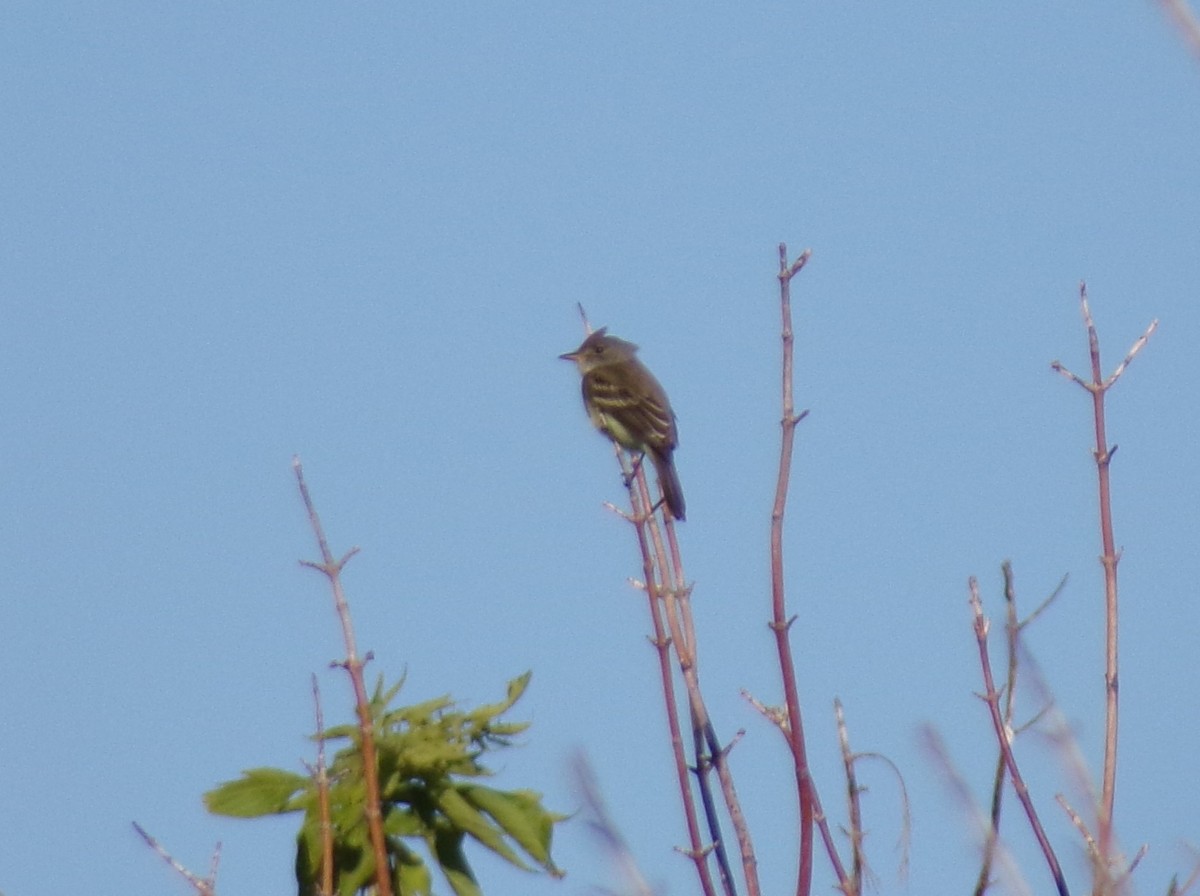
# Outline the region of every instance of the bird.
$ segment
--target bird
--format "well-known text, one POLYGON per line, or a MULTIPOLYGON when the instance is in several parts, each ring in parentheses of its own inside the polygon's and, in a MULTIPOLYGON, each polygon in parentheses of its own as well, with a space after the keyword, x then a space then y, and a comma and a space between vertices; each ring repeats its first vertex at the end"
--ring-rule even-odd
POLYGON ((585 409, 592 423, 598 430, 623 448, 649 457, 655 466, 667 508, 675 520, 685 520, 685 502, 673 458, 678 442, 676 419, 665 390, 651 372, 637 357, 638 345, 607 334, 607 328, 600 328, 591 333, 576 350, 560 355, 560 359, 575 362, 582 376, 582 395, 585 409))

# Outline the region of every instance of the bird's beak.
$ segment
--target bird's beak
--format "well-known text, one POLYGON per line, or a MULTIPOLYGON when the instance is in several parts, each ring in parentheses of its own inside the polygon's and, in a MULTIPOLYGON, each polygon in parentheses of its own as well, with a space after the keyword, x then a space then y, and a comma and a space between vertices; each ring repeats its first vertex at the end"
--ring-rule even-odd
POLYGON ((562 354, 558 356, 560 359, 574 362, 578 361, 579 353, 577 349, 576 351, 562 354))

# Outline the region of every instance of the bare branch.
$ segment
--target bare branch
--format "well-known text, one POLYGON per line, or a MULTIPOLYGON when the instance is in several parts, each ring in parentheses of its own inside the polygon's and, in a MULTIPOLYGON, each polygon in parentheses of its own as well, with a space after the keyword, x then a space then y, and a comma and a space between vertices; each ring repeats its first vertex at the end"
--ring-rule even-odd
MULTIPOLYGON (((1170 892, 1170 896, 1184 896, 1200 879, 1200 858, 1194 862, 1192 872, 1182 886, 1176 888, 1173 884, 1170 892)), ((1195 857, 1196 851, 1192 850, 1195 857)))
MULTIPOLYGON (((643 508, 649 506, 648 493, 644 498, 642 488, 635 488, 626 457, 614 442, 614 451, 625 475, 625 481, 628 485, 632 511, 623 515, 634 528, 643 562, 643 589, 646 595, 654 634, 652 641, 658 660, 660 684, 666 712, 668 731, 690 847, 685 853, 692 861, 704 896, 717 896, 707 859, 710 846, 702 840, 695 800, 692 790, 678 707, 671 661, 671 641, 664 616, 659 570, 647 528, 648 517, 643 508)), ((645 485, 644 475, 640 481, 645 485)))
POLYGON ((786 608, 782 537, 794 448, 796 425, 808 412, 796 413, 794 402, 794 336, 792 320, 790 282, 805 266, 812 254, 807 249, 793 262, 789 263, 787 246, 783 242, 779 246, 779 268, 782 356, 782 388, 781 447, 775 495, 771 512, 770 543, 772 618, 769 626, 774 634, 788 720, 786 731, 792 756, 799 810, 797 896, 807 896, 811 891, 813 855, 813 829, 815 824, 821 832, 823 843, 838 879, 838 887, 848 896, 856 892, 838 854, 812 778, 807 758, 807 749, 789 636, 790 622, 786 608))
POLYGON ((314 674, 311 679, 315 714, 317 745, 317 760, 314 775, 317 786, 318 802, 319 826, 322 849, 321 882, 319 886, 320 896, 333 896, 334 889, 333 826, 331 821, 330 786, 326 763, 323 713, 317 676, 314 674))
POLYGON ((1038 618, 1051 604, 1057 600, 1065 588, 1069 575, 1065 574, 1049 596, 1030 613, 1031 614, 1019 623, 1022 630, 1038 618))
POLYGON ((1123 360, 1105 382, 1106 389, 1112 386, 1146 344, 1159 325, 1158 319, 1154 319, 1148 326, 1145 332, 1136 340, 1123 360))
MULTIPOLYGON (((948 786, 953 796, 965 811, 993 859, 1003 867, 1006 873, 1005 881, 1013 891, 1023 896, 1031 896, 1031 891, 1013 857, 1000 840, 993 835, 989 820, 974 800, 969 786, 952 762, 948 751, 938 732, 931 726, 927 725, 922 728, 923 744, 942 771, 942 778, 948 786)), ((983 890, 975 890, 979 895, 993 883, 990 877, 984 884, 983 890)))
POLYGON ((655 896, 654 892, 639 869, 636 859, 608 810, 589 762, 583 752, 577 752, 571 763, 576 786, 581 795, 583 805, 588 815, 588 826, 623 877, 632 896, 655 896))
POLYGON ((1200 22, 1184 0, 1160 0, 1165 12, 1189 46, 1193 53, 1200 57, 1200 22))
POLYGON ((220 842, 216 845, 210 865, 209 877, 202 879, 191 872, 177 860, 146 831, 136 822, 132 822, 133 827, 148 845, 171 867, 188 882, 199 896, 215 896, 216 891, 215 886, 221 847, 220 842))
POLYGON ((836 723, 845 779, 847 787, 848 823, 847 833, 851 844, 851 880, 854 893, 862 893, 863 876, 866 865, 863 847, 864 832, 862 823, 861 792, 855 771, 854 756, 851 750, 844 712, 840 699, 835 698, 834 705, 836 723))
POLYGON ((392 883, 382 816, 373 720, 363 674, 364 662, 358 655, 352 622, 340 575, 345 562, 356 553, 357 547, 346 553, 340 561, 335 561, 307 486, 299 457, 293 457, 293 467, 299 488, 322 558, 321 564, 303 560, 304 565, 320 570, 329 581, 337 614, 341 624, 346 655, 344 666, 350 677, 355 697, 360 733, 365 795, 364 814, 370 838, 375 866, 375 882, 378 896, 393 896, 392 883))
MULTIPOLYGON (((1118 737, 1118 583, 1117 568, 1121 558, 1114 541, 1111 501, 1110 466, 1116 447, 1109 448, 1106 431, 1105 395, 1144 346, 1157 327, 1158 321, 1154 320, 1134 343, 1114 373, 1105 380, 1102 375, 1099 340, 1088 300, 1086 284, 1080 283, 1080 306, 1088 341, 1092 380, 1086 383, 1073 374, 1069 375, 1091 394, 1095 440, 1094 456, 1097 469, 1102 554, 1100 559, 1105 575, 1105 617, 1106 621, 1105 664, 1105 747, 1097 842, 1105 867, 1109 867, 1111 857, 1118 737)), ((1063 373, 1062 367, 1055 362, 1054 368, 1063 373)))
POLYGON ((972 577, 969 583, 970 601, 974 616, 974 626, 985 690, 983 697, 991 715, 996 738, 1003 755, 1015 791, 1045 858, 1060 896, 1069 896, 1063 872, 1039 818, 1012 750, 1012 732, 1002 716, 999 701, 999 695, 995 687, 987 644, 989 623, 983 612, 977 581, 972 577))

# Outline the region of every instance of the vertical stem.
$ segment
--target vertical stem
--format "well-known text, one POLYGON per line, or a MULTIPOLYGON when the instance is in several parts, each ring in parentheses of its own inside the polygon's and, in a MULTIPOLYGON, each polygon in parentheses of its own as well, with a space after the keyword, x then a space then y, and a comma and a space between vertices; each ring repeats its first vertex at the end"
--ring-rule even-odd
POLYGON ((329 580, 342 629, 346 654, 344 665, 351 679, 359 724, 365 794, 364 815, 369 834, 375 866, 376 896, 392 896, 393 891, 382 815, 372 715, 363 675, 364 661, 358 656, 351 618, 340 576, 346 562, 358 551, 355 547, 338 561, 333 557, 306 483, 299 457, 294 457, 293 466, 299 488, 322 558, 320 563, 308 562, 303 563, 322 572, 329 580))
POLYGON ((782 383, 782 439, 776 492, 771 515, 770 544, 772 594, 772 624, 783 681, 788 724, 788 735, 796 782, 800 825, 798 846, 799 858, 796 887, 796 896, 807 896, 811 893, 813 820, 814 812, 804 733, 789 637, 790 623, 786 614, 782 538, 797 419, 793 396, 793 335, 790 300, 790 280, 802 265, 789 266, 786 244, 780 244, 781 335, 783 348, 782 383))
POLYGON ((992 719, 994 731, 1018 799, 1024 809, 1032 830, 1047 862, 1059 896, 1070 896, 1059 862, 1034 806, 1027 787, 1012 750, 1011 734, 1004 720, 991 666, 987 645, 987 639, 990 623, 984 615, 975 577, 969 580, 970 602, 974 616, 974 630, 976 637, 985 692, 981 697, 988 707, 992 719))
MULTIPOLYGON (((651 546, 648 530, 652 519, 644 508, 650 508, 643 470, 638 471, 637 488, 625 469, 632 505, 632 518, 643 561, 643 576, 654 633, 653 643, 658 656, 660 680, 667 717, 669 734, 690 846, 687 854, 694 863, 703 896, 717 896, 707 860, 707 850, 702 840, 697 810, 689 776, 689 771, 676 698, 670 654, 671 641, 664 615, 660 569, 651 546)), ((616 446, 615 451, 621 457, 620 449, 616 446)))
MULTIPOLYGON (((748 828, 742 813, 725 752, 718 742, 699 684, 695 634, 690 605, 690 589, 687 585, 673 521, 668 514, 661 514, 670 544, 670 559, 655 516, 646 517, 644 524, 653 553, 654 564, 661 573, 659 597, 686 691, 695 741, 695 775, 712 841, 711 850, 716 860, 725 896, 736 896, 736 889, 713 798, 709 772, 715 769, 740 848, 748 896, 760 896, 757 874, 757 864, 748 828), (705 741, 710 745, 708 755, 702 751, 705 741)), ((653 507, 643 467, 640 467, 635 481, 641 507, 653 507)))
POLYGON ((1058 360, 1052 363, 1051 368, 1086 389, 1092 397, 1095 439, 1094 458, 1097 466, 1099 511, 1102 546, 1101 561, 1105 576, 1106 643, 1105 648, 1105 691, 1106 713, 1104 762, 1100 803, 1098 807, 1098 859, 1105 863, 1106 874, 1114 852, 1112 833, 1114 812, 1118 735, 1118 588, 1117 569, 1120 559, 1113 535, 1111 503, 1110 464, 1117 447, 1108 448, 1105 421, 1105 396, 1158 327, 1158 319, 1153 320, 1129 350, 1124 359, 1106 380, 1102 374, 1098 336, 1090 310, 1085 283, 1080 283, 1081 312, 1088 338, 1091 373, 1090 382, 1069 371, 1058 360))
POLYGON ((325 732, 322 708, 317 677, 312 674, 312 688, 316 717, 317 763, 314 773, 318 795, 318 810, 321 845, 321 882, 318 896, 333 896, 334 892, 333 826, 331 821, 330 786, 325 753, 325 732))
POLYGON ((793 334, 790 299, 790 281, 805 266, 811 254, 807 249, 789 266, 786 243, 779 246, 780 270, 781 331, 783 346, 782 396, 783 412, 781 420, 782 439, 776 492, 771 515, 770 548, 772 602, 772 620, 770 625, 775 637, 787 711, 787 726, 785 730, 793 760, 799 806, 800 824, 798 843, 799 859, 796 888, 796 896, 808 896, 811 892, 813 853, 813 827, 815 821, 838 879, 838 887, 848 896, 856 892, 839 857, 808 766, 804 732, 789 636, 792 619, 788 619, 785 598, 782 537, 796 426, 807 414, 807 410, 796 414, 793 397, 793 334))
POLYGON ((1107 858, 1111 855, 1111 835, 1114 810, 1118 723, 1118 602, 1117 569, 1119 561, 1114 542, 1111 507, 1110 468, 1112 453, 1108 448, 1105 420, 1105 395, 1111 382, 1104 382, 1101 366, 1098 337, 1087 300, 1086 286, 1081 285, 1081 303, 1088 335, 1092 380, 1089 389, 1093 403, 1095 442, 1094 458, 1097 466, 1100 527, 1103 554, 1100 559, 1104 569, 1106 625, 1105 662, 1106 725, 1101 803, 1098 821, 1099 843, 1102 857, 1107 858))

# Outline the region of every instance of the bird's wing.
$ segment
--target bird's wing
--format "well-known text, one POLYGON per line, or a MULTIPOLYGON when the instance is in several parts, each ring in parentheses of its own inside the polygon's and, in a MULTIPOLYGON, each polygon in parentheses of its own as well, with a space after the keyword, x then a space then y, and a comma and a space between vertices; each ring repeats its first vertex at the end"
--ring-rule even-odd
POLYGON ((609 375, 601 368, 590 372, 582 379, 585 402, 593 406, 601 417, 608 418, 607 430, 611 436, 629 448, 651 448, 661 452, 668 452, 676 446, 677 439, 674 415, 660 387, 646 394, 636 393, 619 379, 609 375))

